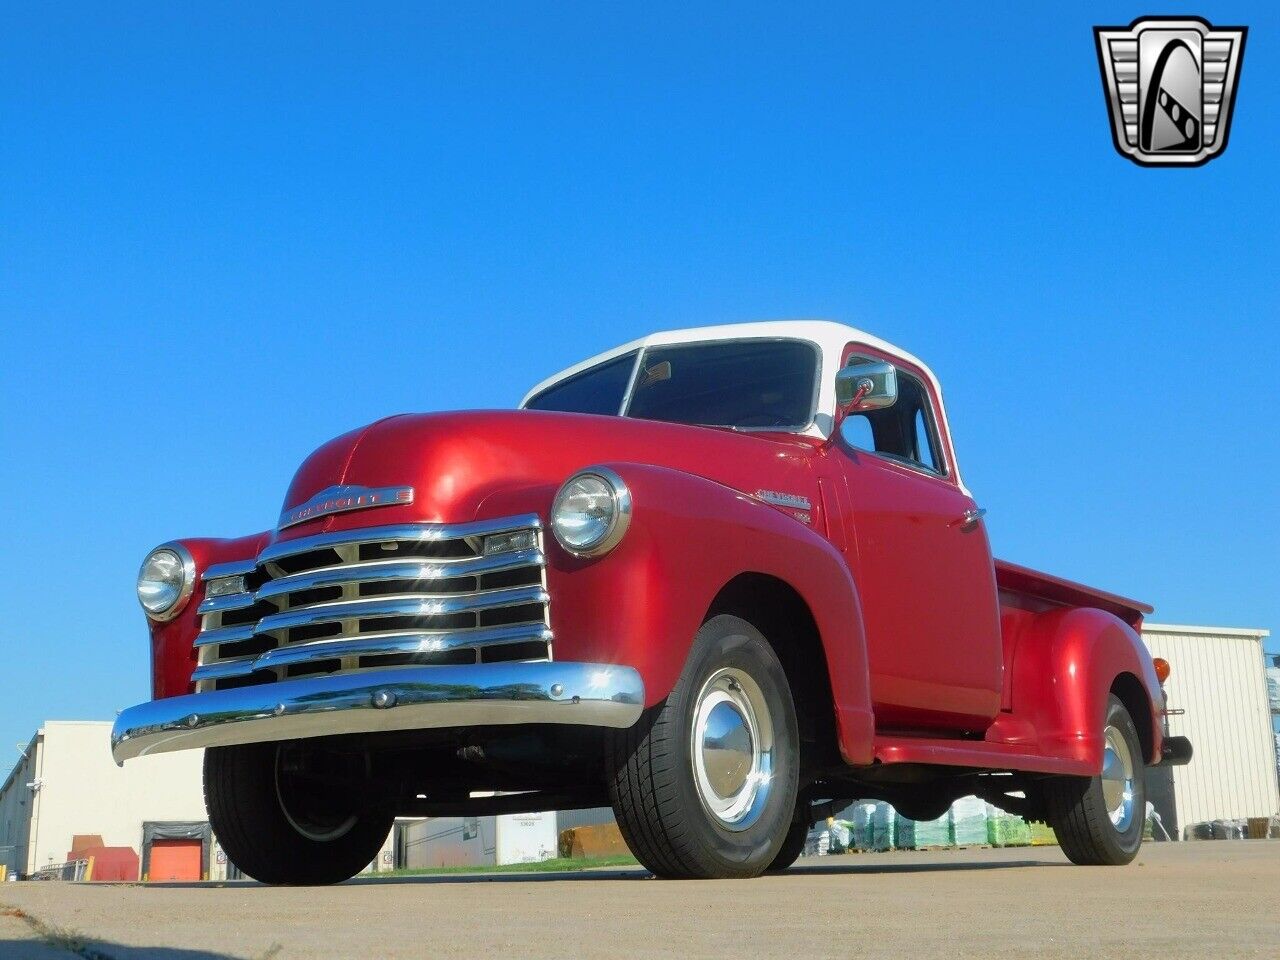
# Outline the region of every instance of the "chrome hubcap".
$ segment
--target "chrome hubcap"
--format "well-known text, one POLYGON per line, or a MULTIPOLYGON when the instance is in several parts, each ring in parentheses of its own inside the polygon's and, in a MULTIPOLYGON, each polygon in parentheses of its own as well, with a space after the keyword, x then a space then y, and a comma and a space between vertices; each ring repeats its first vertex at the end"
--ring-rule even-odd
POLYGON ((1104 760, 1101 779, 1104 801, 1112 823, 1121 834, 1128 830, 1135 818, 1135 771, 1134 760, 1127 741, 1119 729, 1109 725, 1104 732, 1104 760))
POLYGON ((734 668, 725 668, 715 673, 704 685, 697 698, 692 729, 692 760, 695 786, 705 809, 728 830, 744 830, 757 820, 765 805, 771 784, 774 737, 771 717, 761 689, 747 674, 734 668))

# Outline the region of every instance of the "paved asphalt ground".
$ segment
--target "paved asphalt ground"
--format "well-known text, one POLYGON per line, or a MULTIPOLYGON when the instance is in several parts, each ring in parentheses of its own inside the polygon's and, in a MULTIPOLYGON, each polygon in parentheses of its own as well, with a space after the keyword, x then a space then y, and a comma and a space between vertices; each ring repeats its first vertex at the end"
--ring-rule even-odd
POLYGON ((1171 958, 1280 957, 1280 841, 1148 844, 1134 865, 1124 868, 1074 868, 1056 848, 887 853, 805 860, 783 875, 748 881, 666 882, 633 868, 585 873, 371 878, 329 888, 270 889, 253 884, 89 885, 17 882, 0 888, 0 959, 183 960, 334 958, 555 958, 734 958, 972 957, 1171 958))

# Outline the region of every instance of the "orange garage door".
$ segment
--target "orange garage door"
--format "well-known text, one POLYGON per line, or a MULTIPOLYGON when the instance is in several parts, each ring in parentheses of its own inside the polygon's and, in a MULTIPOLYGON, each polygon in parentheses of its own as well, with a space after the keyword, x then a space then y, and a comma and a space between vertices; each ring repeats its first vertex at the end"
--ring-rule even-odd
POLYGON ((201 879, 202 843, 199 839, 184 839, 162 840, 156 839, 151 846, 149 868, 149 880, 154 881, 197 881, 201 879))

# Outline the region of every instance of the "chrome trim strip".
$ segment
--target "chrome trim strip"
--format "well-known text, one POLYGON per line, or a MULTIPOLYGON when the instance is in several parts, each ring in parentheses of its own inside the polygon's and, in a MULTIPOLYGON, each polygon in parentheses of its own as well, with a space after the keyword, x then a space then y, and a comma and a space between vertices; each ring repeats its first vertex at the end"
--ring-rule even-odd
POLYGON ((193 681, 222 679, 250 674, 257 669, 254 656, 224 660, 196 667, 192 675, 193 681))
POLYGON ((256 623, 204 630, 197 635, 193 645, 197 648, 219 644, 237 642, 252 639, 255 635, 256 623))
POLYGON ((256 600, 254 594, 248 593, 235 593, 209 598, 205 598, 197 608, 199 614, 230 611, 245 609, 254 606, 256 600))
POLYGON ((532 549, 472 558, 456 558, 444 560, 426 559, 365 561, 326 567, 273 579, 265 583, 254 595, 260 600, 318 587, 343 584, 400 580, 426 581, 478 575, 543 564, 544 558, 540 550, 532 549))
POLYGON ((257 561, 253 559, 237 561, 215 564, 206 569, 201 576, 202 581, 225 577, 252 574, 257 568, 257 561))
POLYGON ((481 648, 528 642, 551 643, 552 632, 544 626, 521 625, 509 628, 453 632, 391 632, 380 634, 364 634, 354 638, 325 639, 280 647, 261 654, 253 664, 253 669, 266 669, 322 660, 352 656, 370 656, 394 654, 434 653, 467 648, 481 648))
POLYGON ((111 737, 113 758, 119 763, 137 756, 195 748, 345 734, 466 726, 546 723, 627 728, 639 720, 644 704, 644 683, 635 668, 606 664, 559 662, 515 662, 490 664, 400 668, 296 679, 230 690, 193 694, 144 703, 125 710, 116 720, 111 737))
POLYGON ((259 565, 318 549, 396 540, 416 542, 458 539, 530 528, 541 529, 541 522, 536 513, 459 525, 421 524, 359 528, 277 542, 268 546, 256 558, 259 565))
POLYGON ((345 620, 398 616, 424 616, 475 611, 533 603, 548 603, 548 593, 539 586, 449 595, 418 595, 377 597, 317 604, 266 616, 257 623, 255 634, 268 634, 281 630, 345 620))

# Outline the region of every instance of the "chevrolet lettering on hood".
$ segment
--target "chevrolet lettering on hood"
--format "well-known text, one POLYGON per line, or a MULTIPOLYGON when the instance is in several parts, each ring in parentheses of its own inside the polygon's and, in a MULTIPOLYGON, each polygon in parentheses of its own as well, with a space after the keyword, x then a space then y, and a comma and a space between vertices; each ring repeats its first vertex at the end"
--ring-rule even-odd
POLYGON ((278 524, 278 530, 309 520, 331 514, 382 506, 410 504, 414 499, 414 488, 410 486, 372 488, 356 485, 337 485, 326 488, 305 502, 282 512, 278 524))

